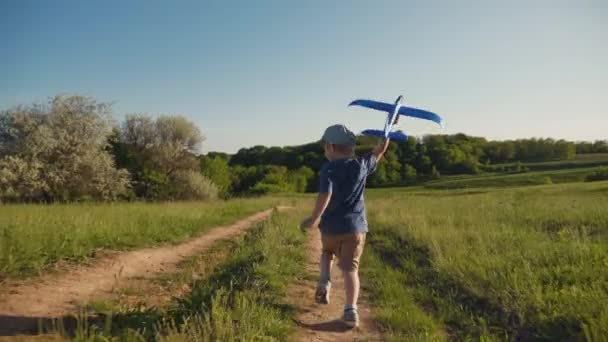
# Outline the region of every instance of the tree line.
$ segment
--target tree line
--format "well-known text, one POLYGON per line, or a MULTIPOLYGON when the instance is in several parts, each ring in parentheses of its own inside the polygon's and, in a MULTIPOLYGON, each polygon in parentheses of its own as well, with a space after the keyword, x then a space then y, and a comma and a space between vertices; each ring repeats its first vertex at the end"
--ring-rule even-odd
MULTIPOLYGON (((378 165, 378 169, 368 180, 369 186, 391 186, 409 184, 422 179, 431 179, 440 177, 441 175, 476 174, 486 171, 497 171, 496 165, 517 162, 535 162, 572 159, 576 156, 577 144, 563 140, 547 139, 526 139, 503 141, 489 141, 484 138, 468 136, 464 134, 452 135, 427 135, 422 138, 410 137, 404 142, 391 142, 384 161, 378 165)), ((233 156, 211 153, 204 158, 212 160, 222 159, 231 168, 254 168, 276 165, 285 167, 287 171, 307 169, 313 171, 307 189, 312 190, 316 185, 316 174, 325 159, 320 141, 299 146, 285 147, 271 147, 257 146, 241 149, 233 156)), ((359 155, 369 152, 377 142, 377 138, 358 136, 355 151, 359 155)), ((504 167, 501 171, 511 171, 516 172, 523 169, 518 165, 504 167)))
MULTIPOLYGON (((56 96, 44 105, 19 106, 0 112, 0 200, 4 202, 43 202, 97 200, 101 201, 142 199, 149 200, 195 200, 276 192, 298 192, 315 191, 318 180, 318 171, 325 160, 322 144, 318 141, 298 146, 280 147, 255 146, 241 149, 234 155, 216 152, 201 155, 200 151, 204 138, 199 128, 182 116, 164 116, 154 117, 144 114, 129 114, 119 124, 114 118, 109 105, 84 96, 56 96)), ((498 170, 496 165, 506 163, 573 159, 577 153, 608 153, 608 142, 602 141, 577 143, 551 139, 525 139, 505 141, 489 141, 483 138, 457 134, 453 135, 429 135, 422 138, 411 137, 405 142, 392 142, 383 161, 367 183, 373 187, 404 185, 424 179, 438 178, 442 175, 469 174, 498 170)), ((359 136, 355 150, 358 155, 369 152, 377 142, 376 138, 359 136)), ((500 167, 500 171, 518 172, 522 169, 517 165, 500 167)))

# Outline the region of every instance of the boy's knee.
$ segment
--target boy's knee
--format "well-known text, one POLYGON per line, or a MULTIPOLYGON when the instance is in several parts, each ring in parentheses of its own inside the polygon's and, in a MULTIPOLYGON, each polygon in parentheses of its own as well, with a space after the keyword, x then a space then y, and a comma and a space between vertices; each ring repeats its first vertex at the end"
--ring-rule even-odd
POLYGON ((339 268, 344 272, 357 272, 359 267, 359 261, 358 259, 354 259, 346 260, 348 259, 344 259, 339 261, 339 268))
POLYGON ((357 233, 350 235, 342 244, 340 252, 340 268, 345 272, 350 272, 357 271, 359 267, 359 263, 363 250, 365 239, 365 234, 357 233))
POLYGON ((323 250, 322 253, 322 257, 330 261, 333 261, 334 257, 334 253, 328 250, 323 250))

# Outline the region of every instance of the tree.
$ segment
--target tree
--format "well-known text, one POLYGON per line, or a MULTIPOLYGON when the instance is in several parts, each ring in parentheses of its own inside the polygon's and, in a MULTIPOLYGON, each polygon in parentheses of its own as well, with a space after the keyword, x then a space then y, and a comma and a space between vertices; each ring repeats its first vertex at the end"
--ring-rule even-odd
POLYGON ((289 172, 288 177, 289 182, 295 192, 300 192, 313 191, 316 186, 313 181, 315 178, 315 174, 313 170, 305 166, 303 166, 295 170, 289 172))
POLYGON ((416 169, 412 166, 408 164, 404 164, 402 168, 402 180, 405 182, 410 182, 416 180, 417 176, 417 172, 416 169))
MULTIPOLYGON (((200 185, 204 183, 192 176, 185 177, 188 171, 200 171, 200 164, 197 155, 204 138, 198 128, 184 117, 178 116, 162 116, 154 120, 147 115, 139 114, 133 114, 127 116, 121 128, 118 141, 113 147, 120 165, 129 169, 133 177, 134 182, 133 187, 137 195, 144 198, 165 199, 182 199, 183 192, 176 189, 177 179, 194 182, 200 185)), ((189 195, 183 199, 191 199, 189 195)), ((190 184, 191 189, 196 185, 190 184)))
POLYGON ((0 180, 0 196, 9 197, 14 200, 38 201, 75 200, 90 198, 100 200, 111 200, 126 192, 129 180, 127 171, 123 169, 116 169, 113 158, 108 152, 108 138, 112 132, 110 105, 96 102, 93 98, 80 96, 56 96, 46 105, 22 106, 0 113, 0 139, 1 143, 0 160, 3 171, 0 180))
POLYGON ((170 175, 179 170, 194 169, 198 168, 198 163, 195 157, 204 138, 198 128, 184 117, 178 116, 173 117, 167 116, 162 116, 154 120, 144 114, 127 115, 122 128, 121 142, 126 145, 136 159, 140 159, 136 167, 147 167, 164 172, 170 175))
POLYGON ((246 193, 252 189, 256 184, 264 178, 265 174, 265 168, 261 166, 259 167, 253 166, 249 167, 245 167, 240 165, 235 165, 237 166, 232 167, 231 178, 231 184, 230 193, 235 194, 241 194, 246 193))
POLYGON ((230 189, 232 181, 230 176, 231 171, 229 166, 227 160, 221 157, 200 156, 200 166, 202 175, 203 175, 212 181, 217 187, 218 191, 221 196, 225 196, 230 189))
POLYGON ((276 192, 291 192, 296 190, 294 184, 290 182, 290 177, 288 169, 283 166, 270 165, 261 168, 264 175, 251 189, 252 192, 256 194, 262 194, 276 192))
POLYGON ((16 201, 17 200, 30 202, 43 198, 43 196, 49 189, 41 174, 42 166, 38 160, 33 160, 28 163, 25 159, 19 157, 9 156, 0 159, 0 199, 16 201))

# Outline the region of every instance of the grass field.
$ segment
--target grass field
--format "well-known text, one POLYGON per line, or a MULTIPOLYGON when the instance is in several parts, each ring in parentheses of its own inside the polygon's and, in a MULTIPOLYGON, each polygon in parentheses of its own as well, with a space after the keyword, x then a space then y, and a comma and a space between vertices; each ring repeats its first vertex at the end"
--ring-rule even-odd
POLYGON ((457 339, 486 337, 491 339, 596 340, 608 335, 608 182, 597 182, 477 191, 404 191, 378 190, 368 192, 368 206, 371 230, 368 250, 362 263, 370 291, 377 306, 377 317, 396 339, 457 339))
MULTIPOLYGON (((608 154, 604 153, 595 153, 593 154, 579 154, 572 160, 563 160, 544 162, 535 162, 521 163, 521 165, 526 167, 531 171, 542 171, 563 169, 576 168, 582 168, 608 165, 608 154)), ((507 163, 503 164, 495 164, 491 166, 495 168, 515 166, 517 163, 507 163)))
POLYGON ((282 201, 277 198, 250 199, 196 203, 127 203, 105 204, 53 205, 0 205, 0 278, 29 275, 42 270, 48 266, 59 261, 81 261, 94 255, 97 249, 125 249, 184 240, 211 227, 232 222, 260 210, 267 209, 282 201))
MULTIPOLYGON (((370 232, 362 263, 363 285, 371 300, 375 316, 390 340, 606 340, 608 333, 608 182, 550 184, 534 186, 500 186, 481 176, 476 187, 442 190, 420 187, 368 190, 366 195, 370 232)), ((58 260, 81 260, 93 255, 97 248, 124 249, 183 240, 212 226, 234 221, 238 218, 281 202, 294 205, 297 209, 258 226, 245 238, 231 243, 229 251, 200 259, 197 265, 214 264, 213 269, 199 278, 191 277, 200 269, 192 267, 168 280, 176 289, 187 283, 190 290, 172 301, 168 307, 114 306, 97 303, 97 310, 112 310, 108 325, 77 331, 77 339, 114 336, 120 340, 137 340, 163 337, 167 340, 213 340, 288 339, 293 327, 293 309, 284 304, 285 287, 296 280, 304 255, 304 235, 297 230, 298 221, 312 208, 312 195, 296 195, 247 200, 201 203, 64 205, 50 206, 0 206, 0 264, 5 276, 24 276, 44 269, 58 260)), ((552 177, 569 177, 582 169, 551 171, 552 177)))
POLYGON ((602 168, 597 166, 595 167, 586 167, 545 171, 540 171, 512 174, 493 174, 450 176, 434 181, 429 182, 424 185, 425 188, 442 190, 451 189, 478 188, 485 188, 492 187, 499 188, 538 185, 583 182, 586 176, 597 170, 602 168))
MULTIPOLYGON (((445 176, 440 179, 426 182, 422 184, 425 188, 442 190, 451 189, 479 188, 498 187, 511 187, 565 183, 580 182, 584 181, 586 176, 597 170, 608 166, 608 154, 584 154, 576 156, 575 160, 565 160, 545 162, 527 163, 521 163, 521 166, 525 167, 529 170, 521 173, 489 172, 476 175, 451 175, 445 176)), ((491 169, 507 168, 515 166, 517 163, 501 164, 491 165, 491 169)))

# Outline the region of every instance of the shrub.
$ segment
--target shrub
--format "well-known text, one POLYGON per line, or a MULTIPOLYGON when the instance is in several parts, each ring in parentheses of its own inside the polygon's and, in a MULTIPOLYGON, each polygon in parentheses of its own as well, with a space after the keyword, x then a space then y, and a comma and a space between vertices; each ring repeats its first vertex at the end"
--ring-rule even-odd
POLYGON ((585 181, 588 182, 597 181, 608 180, 608 168, 602 168, 590 173, 585 177, 585 181))
POLYGON ((294 191, 299 192, 305 192, 308 190, 313 190, 315 184, 311 184, 315 176, 315 174, 313 170, 305 166, 304 166, 297 169, 289 172, 288 179, 292 186, 294 191))
POLYGON ((440 172, 439 172, 435 166, 433 166, 431 172, 431 179, 435 180, 441 178, 440 172))
POLYGON ((174 184, 172 188, 172 198, 179 200, 203 200, 216 199, 218 195, 218 188, 210 180, 196 171, 192 170, 182 171, 176 173, 173 182, 174 184))
POLYGON ((416 179, 417 177, 417 172, 415 168, 408 164, 405 164, 402 169, 401 171, 402 173, 402 179, 405 181, 411 181, 416 179))
POLYGON ((227 160, 220 157, 216 157, 200 156, 200 164, 201 172, 204 176, 208 178, 216 185, 221 196, 225 196, 229 190, 232 184, 230 170, 227 160))
POLYGON ((529 171, 529 168, 525 166, 525 165, 518 161, 517 163, 510 168, 510 171, 516 173, 525 173, 529 171))

